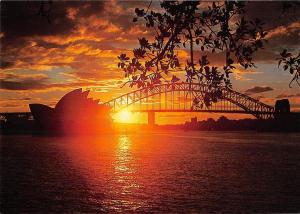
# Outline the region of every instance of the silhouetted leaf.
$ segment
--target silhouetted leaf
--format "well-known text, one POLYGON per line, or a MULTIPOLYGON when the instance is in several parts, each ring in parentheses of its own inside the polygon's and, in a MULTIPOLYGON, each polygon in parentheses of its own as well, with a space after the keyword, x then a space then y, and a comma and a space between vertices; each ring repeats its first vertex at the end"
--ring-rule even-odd
POLYGON ((137 16, 141 17, 145 15, 144 9, 135 8, 135 12, 137 16))

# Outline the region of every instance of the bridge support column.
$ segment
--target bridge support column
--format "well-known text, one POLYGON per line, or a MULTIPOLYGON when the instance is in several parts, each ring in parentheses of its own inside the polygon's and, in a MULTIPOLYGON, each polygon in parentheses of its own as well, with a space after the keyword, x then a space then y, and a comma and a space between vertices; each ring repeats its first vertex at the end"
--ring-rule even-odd
POLYGON ((149 111, 148 114, 148 125, 154 126, 155 124, 155 112, 151 111, 149 111))

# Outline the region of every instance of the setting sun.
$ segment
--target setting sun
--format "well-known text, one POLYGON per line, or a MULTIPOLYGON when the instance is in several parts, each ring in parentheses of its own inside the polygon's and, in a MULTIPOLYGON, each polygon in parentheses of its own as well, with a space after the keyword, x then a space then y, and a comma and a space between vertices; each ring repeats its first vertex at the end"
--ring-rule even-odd
POLYGON ((116 121, 122 123, 130 123, 132 120, 132 113, 127 110, 123 110, 119 112, 115 115, 115 117, 116 121))

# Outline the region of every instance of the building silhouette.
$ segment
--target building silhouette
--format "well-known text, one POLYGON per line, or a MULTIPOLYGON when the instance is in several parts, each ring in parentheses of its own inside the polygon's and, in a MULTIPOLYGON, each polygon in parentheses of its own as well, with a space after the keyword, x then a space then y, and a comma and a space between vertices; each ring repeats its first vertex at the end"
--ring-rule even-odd
POLYGON ((82 91, 82 89, 77 89, 68 93, 61 98, 58 102, 54 108, 41 104, 30 104, 29 107, 35 121, 37 128, 45 132, 72 133, 89 133, 95 131, 101 131, 106 130, 111 123, 111 119, 109 114, 110 108, 104 105, 98 104, 99 100, 93 100, 92 98, 88 98, 89 91, 82 91))

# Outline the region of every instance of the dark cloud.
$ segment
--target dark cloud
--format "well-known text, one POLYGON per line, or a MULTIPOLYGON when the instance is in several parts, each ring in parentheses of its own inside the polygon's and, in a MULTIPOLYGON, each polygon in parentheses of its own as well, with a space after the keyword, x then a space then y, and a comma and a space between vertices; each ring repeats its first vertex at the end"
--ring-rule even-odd
MULTIPOLYGON (((44 75, 38 75, 30 77, 31 76, 19 76, 12 74, 7 74, 4 79, 0 79, 0 89, 9 90, 21 90, 19 91, 26 90, 47 90, 53 88, 78 88, 90 86, 104 86, 104 83, 85 81, 76 82, 60 83, 51 83, 50 79, 48 76, 44 75)), ((21 100, 30 100, 30 98, 24 98, 21 100)))
POLYGON ((113 46, 110 42, 102 42, 86 39, 78 40, 71 43, 73 44, 60 44, 39 39, 36 39, 37 45, 37 46, 42 47, 48 49, 52 48, 56 48, 63 49, 71 45, 84 44, 89 46, 93 48, 93 49, 110 50, 116 50, 117 48, 113 46))
POLYGON ((29 97, 25 97, 23 98, 10 98, 7 100, 16 101, 21 101, 19 100, 24 101, 28 101, 32 99, 29 97))
MULTIPOLYGON (((125 27, 123 28, 127 29, 135 25, 139 25, 140 24, 144 26, 145 24, 145 22, 143 22, 143 19, 139 19, 142 20, 134 23, 133 21, 132 21, 135 16, 135 14, 134 9, 137 8, 143 9, 146 11, 149 5, 149 2, 147 1, 117 1, 118 6, 119 6, 125 9, 131 8, 132 13, 127 13, 119 14, 115 16, 112 16, 111 19, 114 23, 118 23, 119 25, 125 27)), ((160 8, 160 2, 158 1, 152 1, 151 7, 148 9, 156 11, 160 8)), ((106 12, 110 13, 111 11, 111 7, 109 6, 114 6, 108 3, 106 8, 106 12)))
POLYGON ((76 25, 76 21, 68 17, 68 10, 72 8, 78 11, 78 16, 83 17, 93 14, 100 14, 104 7, 104 2, 100 1, 86 2, 78 1, 54 1, 49 3, 44 1, 1 1, 1 32, 5 34, 3 39, 2 37, 4 49, 6 45, 13 45, 17 40, 24 43, 27 37, 46 35, 57 35, 68 34, 73 30, 76 25))
MULTIPOLYGON (((300 2, 296 2, 272 1, 251 1, 246 4, 246 14, 247 19, 255 19, 257 18, 264 22, 264 30, 268 32, 267 38, 268 42, 265 46, 265 50, 269 51, 259 51, 256 55, 256 59, 260 60, 266 57, 272 57, 272 51, 274 55, 282 51, 283 47, 292 50, 299 47, 300 39, 300 27, 292 28, 293 24, 300 22, 300 2)), ((274 60, 278 55, 271 59, 274 60)))
POLYGON ((67 47, 69 45, 65 44, 59 44, 51 42, 49 42, 39 39, 37 39, 36 42, 37 42, 37 46, 42 47, 47 49, 54 48, 60 48, 62 49, 67 47))
POLYGON ((274 90, 274 89, 268 86, 255 86, 251 88, 250 88, 245 91, 246 94, 252 94, 265 92, 274 90))
POLYGON ((1 69, 6 69, 12 67, 14 64, 14 62, 2 60, 0 60, 0 65, 1 69))
POLYGON ((292 3, 290 8, 286 8, 284 2, 282 1, 251 1, 246 4, 246 15, 248 19, 253 19, 257 18, 264 22, 264 27, 266 30, 270 30, 275 28, 276 27, 281 25, 285 26, 292 22, 299 21, 300 13, 300 4, 296 2, 290 2, 292 3))
POLYGON ((279 99, 284 98, 289 98, 300 97, 300 93, 296 93, 298 94, 280 94, 277 96, 275 97, 279 99))
POLYGON ((65 9, 59 8, 61 9, 54 8, 52 13, 52 4, 50 5, 51 9, 48 14, 49 14, 49 19, 43 15, 45 14, 40 14, 40 8, 42 3, 38 2, 20 1, 16 2, 12 1, 1 1, 2 26, 2 30, 5 34, 6 37, 19 36, 23 36, 55 34, 62 31, 69 31, 73 26, 71 22, 66 17, 66 13, 65 9), (53 24, 49 21, 52 19, 53 24), (52 18, 53 14, 56 16, 52 18), (64 28, 61 27, 62 24, 64 28))
POLYGON ((25 90, 38 89, 42 89, 46 88, 47 85, 47 81, 50 79, 46 76, 42 75, 30 77, 17 77, 19 76, 12 74, 8 74, 10 75, 6 75, 5 79, 1 79, 0 82, 0 87, 1 89, 12 90, 25 90))
POLYGON ((44 89, 46 86, 43 81, 39 81, 32 79, 26 79, 28 80, 19 81, 1 80, 0 81, 0 87, 1 89, 12 90, 25 90, 40 89, 44 89))

